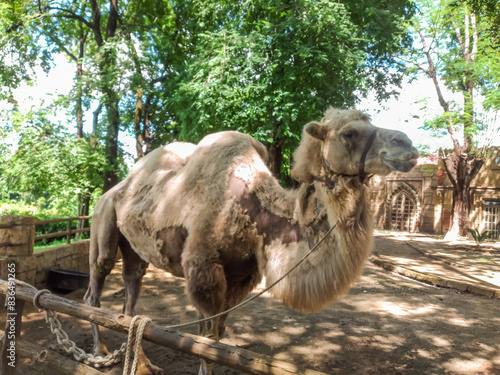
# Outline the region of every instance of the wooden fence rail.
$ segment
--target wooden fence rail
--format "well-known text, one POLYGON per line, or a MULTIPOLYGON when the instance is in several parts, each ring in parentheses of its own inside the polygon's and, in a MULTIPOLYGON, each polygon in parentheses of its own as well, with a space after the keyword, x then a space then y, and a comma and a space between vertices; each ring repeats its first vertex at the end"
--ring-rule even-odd
POLYGON ((35 236, 35 241, 51 238, 57 237, 66 236, 66 242, 68 245, 71 241, 72 234, 81 233, 90 231, 90 227, 86 228, 76 229, 72 230, 72 222, 76 220, 87 220, 92 218, 92 216, 79 216, 77 217, 65 218, 42 220, 35 220, 35 225, 54 223, 63 222, 67 222, 67 230, 58 232, 41 235, 35 236))
MULTIPOLYGON (((223 344, 207 338, 190 334, 164 329, 150 322, 145 328, 143 337, 150 342, 210 361, 216 362, 225 366, 251 374, 264 375, 295 375, 299 374, 312 375, 327 375, 313 370, 299 368, 292 364, 277 360, 273 358, 243 349, 223 344)), ((132 318, 123 314, 116 314, 103 309, 82 304, 54 295, 45 293, 41 295, 38 301, 41 306, 62 313, 98 324, 107 328, 121 332, 127 332, 132 318)), ((32 301, 36 293, 35 289, 22 286, 16 286, 16 297, 25 301, 32 301)), ((8 294, 8 282, 0 279, 0 293, 8 294)))

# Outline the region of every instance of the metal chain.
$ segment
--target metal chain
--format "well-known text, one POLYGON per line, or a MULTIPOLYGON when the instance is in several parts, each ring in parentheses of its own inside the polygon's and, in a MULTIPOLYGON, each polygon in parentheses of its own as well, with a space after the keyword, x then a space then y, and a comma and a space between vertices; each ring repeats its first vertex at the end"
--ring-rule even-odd
POLYGON ((90 353, 88 353, 76 346, 75 342, 69 339, 68 335, 62 328, 56 312, 46 308, 46 320, 50 325, 51 332, 56 336, 58 342, 68 353, 72 354, 77 361, 83 362, 86 364, 91 364, 97 367, 107 367, 120 362, 121 357, 125 351, 126 343, 122 343, 120 349, 116 350, 112 353, 103 357, 101 356, 96 356, 90 353))
MULTIPOLYGON (((38 300, 41 295, 45 293, 52 293, 46 289, 41 290, 38 290, 33 299, 34 306, 40 310, 45 310, 45 319, 47 323, 49 323, 51 331, 56 337, 58 344, 62 346, 67 352, 73 355, 76 360, 84 363, 93 365, 98 368, 101 367, 107 367, 117 363, 120 361, 121 357, 125 352, 127 342, 122 343, 120 349, 116 350, 112 353, 105 356, 96 356, 90 353, 88 353, 77 347, 75 342, 69 339, 69 337, 62 327, 57 314, 54 310, 44 308, 39 304, 38 300)), ((14 279, 15 283, 36 290, 36 288, 29 284, 20 280, 14 279)))

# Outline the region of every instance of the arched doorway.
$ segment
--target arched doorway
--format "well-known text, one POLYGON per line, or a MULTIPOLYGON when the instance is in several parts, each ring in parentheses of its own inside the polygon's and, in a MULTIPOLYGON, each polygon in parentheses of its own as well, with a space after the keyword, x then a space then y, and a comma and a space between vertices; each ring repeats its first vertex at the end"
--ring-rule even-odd
POLYGON ((420 210, 420 204, 418 196, 414 189, 406 183, 401 183, 398 187, 391 195, 387 197, 386 205, 387 209, 386 224, 386 228, 388 229, 413 232, 417 230, 418 226, 420 210))
POLYGON ((413 231, 415 226, 416 208, 416 203, 414 199, 410 195, 405 192, 401 192, 393 198, 391 213, 391 229, 395 230, 408 231, 413 231))

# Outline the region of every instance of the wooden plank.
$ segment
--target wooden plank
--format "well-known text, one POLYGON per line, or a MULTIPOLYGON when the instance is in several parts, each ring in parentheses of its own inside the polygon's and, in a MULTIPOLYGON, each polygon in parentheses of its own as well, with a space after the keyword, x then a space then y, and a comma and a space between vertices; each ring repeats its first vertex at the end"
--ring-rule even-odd
MULTIPOLYGON (((36 363, 36 368, 39 369, 40 367, 54 371, 54 374, 61 375, 100 375, 104 374, 94 368, 63 356, 55 352, 45 349, 43 346, 32 343, 23 339, 17 339, 16 344, 17 352, 23 357, 32 359, 32 361, 36 363)), ((0 331, 0 336, 4 335, 4 331, 0 331)))
POLYGON ((89 232, 91 228, 84 228, 80 229, 75 229, 70 231, 72 232, 66 231, 64 231, 58 232, 35 236, 35 241, 36 241, 49 238, 60 237, 66 236, 70 233, 73 234, 78 233, 89 232))
POLYGON ((63 218, 55 219, 39 220, 35 220, 35 225, 53 223, 55 223, 67 221, 81 220, 90 219, 93 217, 91 216, 79 216, 77 217, 63 218))
MULTIPOLYGON (((151 323, 146 326, 144 333, 144 339, 157 344, 194 356, 221 364, 234 369, 244 371, 250 374, 263 375, 294 375, 298 374, 313 375, 326 375, 323 373, 312 370, 299 368, 292 364, 277 360, 271 357, 255 353, 247 350, 226 345, 204 337, 164 329, 151 323)), ((62 298, 62 297, 46 293, 40 296, 39 304, 44 307, 101 325, 107 328, 122 332, 127 332, 132 318, 122 314, 115 314, 106 310, 92 307, 62 298)), ((20 286, 17 291, 18 297, 31 301, 37 291, 30 288, 20 286)), ((7 285, 6 281, 0 280, 0 293, 5 293, 7 285)))

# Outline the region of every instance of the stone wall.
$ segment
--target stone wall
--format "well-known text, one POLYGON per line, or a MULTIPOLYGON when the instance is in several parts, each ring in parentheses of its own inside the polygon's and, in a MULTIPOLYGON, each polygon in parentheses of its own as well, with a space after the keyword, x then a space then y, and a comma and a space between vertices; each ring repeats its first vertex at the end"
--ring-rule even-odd
POLYGON ((0 218, 0 279, 8 280, 9 272, 8 265, 15 270, 15 277, 20 280, 24 281, 38 288, 42 288, 46 286, 48 272, 51 267, 88 273, 89 271, 89 248, 90 240, 84 240, 75 242, 71 244, 53 247, 34 252, 35 222, 34 217, 11 215, 5 215, 0 218))
POLYGON ((90 240, 80 240, 67 245, 61 245, 34 252, 33 257, 36 257, 36 271, 35 286, 38 288, 45 287, 47 282, 48 272, 51 267, 56 268, 81 272, 89 273, 89 246, 90 240))

